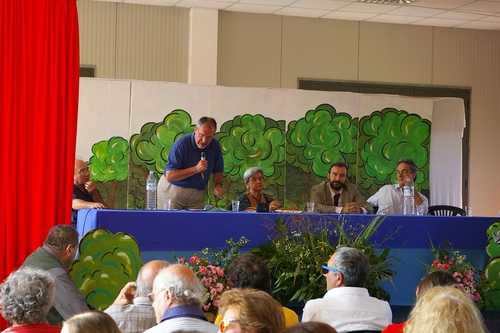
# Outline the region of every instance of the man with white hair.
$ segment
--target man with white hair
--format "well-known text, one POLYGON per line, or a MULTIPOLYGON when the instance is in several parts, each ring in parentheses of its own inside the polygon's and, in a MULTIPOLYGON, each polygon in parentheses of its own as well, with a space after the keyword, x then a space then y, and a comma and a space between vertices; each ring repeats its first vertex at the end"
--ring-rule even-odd
POLYGON ((180 264, 175 264, 167 267, 160 271, 154 280, 153 287, 153 291, 148 295, 153 303, 158 325, 157 325, 144 332, 147 333, 173 333, 179 331, 199 331, 209 333, 218 331, 218 327, 207 320, 201 308, 202 305, 205 301, 203 285, 188 266, 180 264))

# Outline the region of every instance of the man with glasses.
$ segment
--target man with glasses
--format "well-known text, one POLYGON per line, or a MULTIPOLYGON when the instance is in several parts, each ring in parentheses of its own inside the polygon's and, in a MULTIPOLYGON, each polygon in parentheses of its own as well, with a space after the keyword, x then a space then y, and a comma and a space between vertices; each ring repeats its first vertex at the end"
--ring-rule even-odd
POLYGON ((207 117, 201 117, 195 127, 194 133, 185 135, 175 141, 168 155, 168 160, 164 171, 164 175, 159 179, 157 194, 157 205, 158 209, 163 209, 163 205, 169 198, 171 201, 171 209, 203 209, 202 198, 209 179, 213 174, 214 189, 214 194, 219 197, 223 194, 222 186, 224 166, 220 143, 213 137, 217 129, 217 123, 213 118, 207 117))
POLYGON ((187 332, 198 331, 208 333, 214 333, 218 331, 218 327, 208 321, 203 312, 201 306, 205 301, 203 285, 188 266, 181 264, 175 264, 162 269, 154 279, 152 292, 148 295, 153 303, 152 305, 154 309, 158 325, 146 330, 145 333, 171 333, 180 331, 187 332))
POLYGON ((323 269, 323 274, 326 278, 327 292, 323 298, 308 301, 304 307, 302 321, 317 321, 327 323, 339 332, 364 331, 381 331, 392 322, 392 312, 388 303, 369 296, 367 289, 363 287, 368 277, 370 266, 368 259, 364 253, 355 248, 343 247, 337 249, 323 269))
POLYGON ((100 194, 95 183, 90 180, 90 172, 87 163, 80 159, 75 159, 74 176, 74 184, 72 200, 72 213, 71 224, 76 230, 77 224, 77 211, 81 209, 100 209, 109 208, 109 206, 105 203, 100 194))
POLYGON ((159 260, 154 260, 145 264, 139 271, 136 281, 127 283, 122 289, 113 304, 104 311, 114 319, 122 333, 141 333, 157 324, 156 319, 155 312, 152 306, 152 302, 148 296, 153 290, 153 283, 154 279, 160 270, 170 265, 167 261, 159 260))
POLYGON ((330 168, 326 179, 319 184, 312 187, 309 201, 315 203, 315 210, 326 213, 345 213, 364 214, 373 212, 373 208, 357 189, 355 185, 348 183, 347 176, 347 165, 342 162, 335 162, 330 168))

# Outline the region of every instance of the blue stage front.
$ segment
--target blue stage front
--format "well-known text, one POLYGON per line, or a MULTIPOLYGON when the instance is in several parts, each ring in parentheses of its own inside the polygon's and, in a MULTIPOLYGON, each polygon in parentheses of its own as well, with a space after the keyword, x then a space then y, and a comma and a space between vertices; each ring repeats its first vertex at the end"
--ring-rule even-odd
MULTIPOLYGON (((306 216, 314 220, 331 218, 343 220, 354 227, 368 224, 375 216, 371 215, 353 215, 290 213, 257 213, 237 212, 174 211, 107 210, 79 210, 77 229, 82 237, 90 229, 103 228, 113 233, 124 232, 133 236, 139 244, 144 262, 156 259, 172 260, 174 251, 181 255, 190 255, 207 247, 218 248, 225 245, 227 239, 231 238, 236 241, 242 236, 250 240, 242 250, 246 251, 268 241, 270 227, 279 216, 288 222, 300 216, 306 216)), ((409 306, 414 304, 415 288, 425 273, 424 263, 430 264, 433 259, 429 239, 437 246, 445 240, 451 241, 455 248, 462 252, 477 270, 483 270, 488 260, 485 248, 487 241, 487 229, 491 224, 500 219, 491 217, 462 217, 418 216, 388 215, 370 241, 380 243, 389 235, 393 234, 392 238, 385 241, 382 246, 391 248, 392 253, 398 253, 400 261, 395 261, 393 269, 398 272, 391 283, 385 283, 383 288, 391 294, 390 304, 394 306, 409 306)))

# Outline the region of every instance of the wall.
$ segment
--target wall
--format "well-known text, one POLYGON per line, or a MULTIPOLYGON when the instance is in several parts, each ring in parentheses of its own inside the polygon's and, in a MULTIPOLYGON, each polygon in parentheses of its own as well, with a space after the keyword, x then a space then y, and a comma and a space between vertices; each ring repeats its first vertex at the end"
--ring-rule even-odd
MULTIPOLYGON (((217 85, 235 86, 297 88, 297 78, 307 78, 429 85, 472 87, 470 133, 470 176, 469 199, 476 215, 497 215, 500 207, 500 180, 492 170, 500 161, 500 141, 496 130, 500 122, 500 95, 497 90, 500 85, 500 32, 445 28, 291 17, 221 11, 219 15, 217 85)), ((78 0, 81 40, 81 63, 97 65, 97 77, 187 82, 188 72, 187 58, 189 10, 170 7, 145 6, 78 0)))

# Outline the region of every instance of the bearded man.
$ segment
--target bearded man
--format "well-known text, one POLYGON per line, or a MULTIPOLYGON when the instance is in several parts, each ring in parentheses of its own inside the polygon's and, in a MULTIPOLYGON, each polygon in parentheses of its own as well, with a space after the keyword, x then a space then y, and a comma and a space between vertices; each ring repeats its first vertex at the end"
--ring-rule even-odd
POLYGON ((327 178, 319 184, 312 187, 309 201, 315 203, 315 210, 319 212, 328 213, 340 213, 367 214, 373 213, 373 208, 359 192, 355 185, 347 182, 347 167, 345 163, 341 162, 337 162, 331 165, 327 178))

